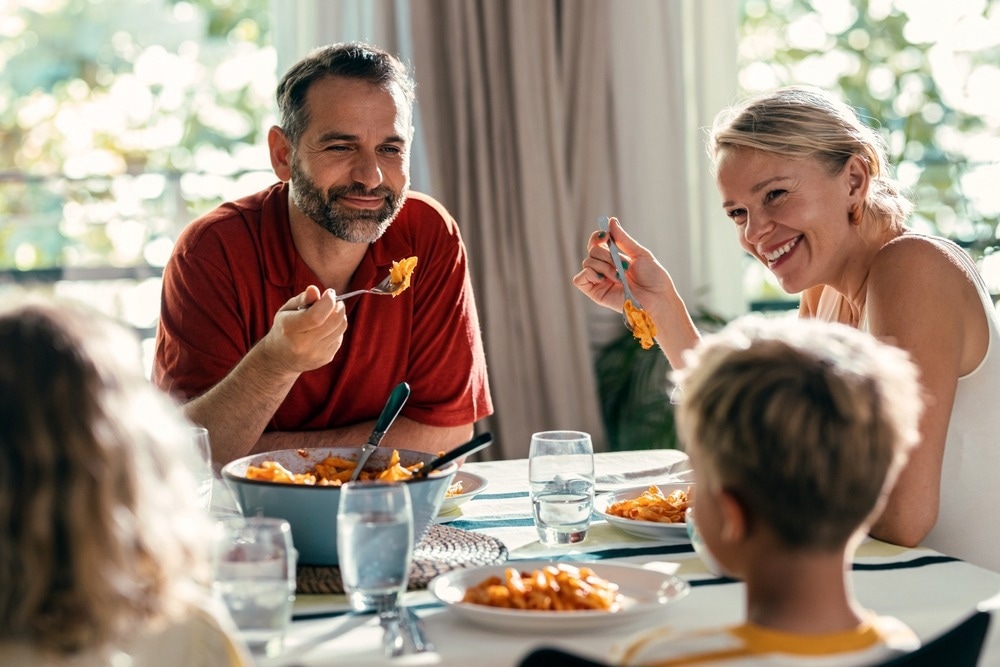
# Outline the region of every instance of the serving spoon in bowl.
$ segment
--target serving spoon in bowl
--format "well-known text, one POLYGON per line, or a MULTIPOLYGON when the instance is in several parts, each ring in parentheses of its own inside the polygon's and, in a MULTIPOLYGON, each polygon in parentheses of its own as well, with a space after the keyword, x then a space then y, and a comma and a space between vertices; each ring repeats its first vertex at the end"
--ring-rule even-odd
POLYGON ((432 460, 422 467, 416 470, 411 477, 406 479, 409 481, 426 478, 431 472, 439 469, 452 461, 462 457, 471 455, 492 444, 492 434, 488 431, 475 437, 471 440, 432 460))

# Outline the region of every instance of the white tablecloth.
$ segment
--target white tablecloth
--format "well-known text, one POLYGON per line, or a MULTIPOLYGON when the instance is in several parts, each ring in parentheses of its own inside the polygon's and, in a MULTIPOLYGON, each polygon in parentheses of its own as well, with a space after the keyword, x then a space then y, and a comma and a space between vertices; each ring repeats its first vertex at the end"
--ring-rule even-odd
MULTIPOLYGON (((407 592, 404 603, 416 607, 438 651, 387 660, 381 653, 381 630, 374 616, 347 614, 343 596, 298 596, 295 618, 282 657, 259 660, 261 665, 303 666, 338 665, 450 665, 468 667, 514 667, 527 652, 542 645, 555 646, 605 660, 616 642, 644 627, 664 624, 682 630, 740 622, 744 613, 744 585, 711 575, 684 539, 672 545, 634 538, 601 521, 594 521, 586 542, 566 548, 545 548, 538 541, 530 517, 526 460, 471 463, 463 469, 485 477, 490 483, 485 491, 460 507, 463 516, 448 525, 489 535, 504 541, 511 561, 552 557, 564 560, 607 560, 638 563, 660 562, 692 585, 691 594, 657 614, 625 627, 563 636, 521 635, 482 628, 456 617, 425 591, 407 592)), ((923 640, 929 639, 973 611, 977 604, 1000 593, 1000 575, 923 548, 907 549, 871 540, 859 547, 852 576, 858 597, 865 606, 881 614, 896 616, 912 627, 923 640)), ((684 453, 667 450, 603 453, 596 455, 598 491, 662 481, 668 472, 676 473, 687 467, 684 453)), ((980 665, 1000 665, 1000 618, 994 618, 980 665)))

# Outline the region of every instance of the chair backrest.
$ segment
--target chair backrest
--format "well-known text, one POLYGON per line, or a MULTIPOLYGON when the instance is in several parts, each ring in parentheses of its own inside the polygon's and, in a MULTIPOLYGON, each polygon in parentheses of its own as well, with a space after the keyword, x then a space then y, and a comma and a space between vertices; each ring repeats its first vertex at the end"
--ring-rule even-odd
POLYGON ((610 667, 609 665, 576 655, 561 649, 543 647, 534 650, 522 658, 521 662, 518 663, 518 667, 610 667))
MULTIPOLYGON (((989 625, 991 616, 989 611, 979 610, 956 625, 912 652, 891 659, 872 667, 976 667, 989 625)), ((527 655, 518 663, 518 667, 609 667, 605 664, 560 649, 544 647, 536 649, 527 655)))
POLYGON ((990 612, 981 610, 974 613, 950 629, 926 643, 916 650, 881 663, 873 667, 937 667, 941 666, 956 667, 976 667, 990 622, 990 612))

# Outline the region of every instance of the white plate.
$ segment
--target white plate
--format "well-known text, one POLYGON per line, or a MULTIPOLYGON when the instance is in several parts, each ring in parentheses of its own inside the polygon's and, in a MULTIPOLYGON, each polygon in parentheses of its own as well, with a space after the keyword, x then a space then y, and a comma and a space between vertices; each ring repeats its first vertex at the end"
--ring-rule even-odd
POLYGON ((493 629, 535 632, 565 632, 604 629, 661 612, 665 607, 685 597, 690 591, 689 584, 673 575, 633 565, 595 562, 512 561, 504 564, 456 570, 436 577, 429 584, 427 589, 453 612, 474 623, 493 629), (462 602, 466 588, 477 584, 491 576, 503 577, 504 571, 512 567, 521 572, 530 572, 551 564, 563 564, 590 568, 599 576, 619 586, 619 592, 625 597, 618 612, 594 611, 547 611, 506 609, 462 602))
MULTIPOLYGON (((646 538, 661 539, 687 537, 686 523, 665 523, 631 519, 609 514, 606 511, 608 507, 618 501, 637 498, 648 490, 649 485, 644 485, 610 493, 598 495, 595 499, 594 507, 595 511, 610 524, 630 534, 646 538)), ((665 496, 677 489, 686 491, 695 485, 691 483, 667 483, 656 485, 665 496)))
POLYGON ((441 519, 442 515, 446 515, 456 510, 459 506, 485 490, 488 485, 488 480, 476 474, 459 470, 455 475, 452 481, 452 485, 462 481, 462 485, 463 490, 461 494, 454 496, 445 498, 438 513, 438 518, 441 519))
POLYGON ((447 513, 441 514, 439 513, 434 519, 434 524, 443 524, 448 523, 460 519, 464 516, 462 510, 457 508, 447 513))

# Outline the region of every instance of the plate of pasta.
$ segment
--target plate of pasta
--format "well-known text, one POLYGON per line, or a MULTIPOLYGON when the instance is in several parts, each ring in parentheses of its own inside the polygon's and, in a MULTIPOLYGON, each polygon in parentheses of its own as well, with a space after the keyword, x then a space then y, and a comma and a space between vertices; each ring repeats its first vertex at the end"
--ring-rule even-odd
POLYGON ((459 470, 455 475, 447 492, 438 514, 440 516, 455 512, 459 506, 486 490, 488 484, 488 480, 476 474, 459 470))
POLYGON ((687 538, 687 530, 685 520, 685 511, 689 507, 695 484, 687 482, 641 486, 599 495, 595 499, 594 510, 610 524, 632 535, 651 539, 687 538))
POLYGON ((504 564, 456 570, 434 577, 427 589, 452 612, 468 621, 491 629, 536 632, 566 632, 604 629, 650 617, 685 597, 690 591, 689 585, 676 576, 636 565, 598 562, 512 561, 504 564))

